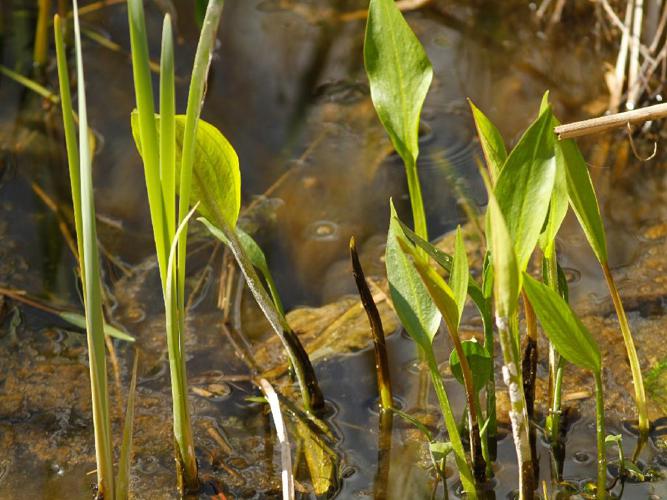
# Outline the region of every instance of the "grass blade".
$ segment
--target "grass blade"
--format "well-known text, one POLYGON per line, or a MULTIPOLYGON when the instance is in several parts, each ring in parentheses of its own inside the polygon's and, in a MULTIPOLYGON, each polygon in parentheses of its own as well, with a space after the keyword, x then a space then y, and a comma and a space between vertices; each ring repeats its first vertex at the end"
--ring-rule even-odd
MULTIPOLYGON (((57 313, 61 318, 71 324, 80 328, 86 328, 86 323, 85 316, 72 312, 65 311, 57 313)), ((105 335, 113 337, 131 343, 135 342, 135 338, 123 331, 105 322, 104 327, 104 331, 105 335)))
POLYGON ((171 21, 171 17, 168 13, 164 19, 163 25, 160 67, 160 110, 159 133, 159 174, 168 236, 171 240, 176 230, 176 138, 175 111, 175 84, 173 38, 171 21))
POLYGON ((458 326, 462 316, 465 305, 467 295, 469 276, 469 266, 460 225, 457 229, 454 258, 452 271, 450 279, 450 284, 455 302, 457 307, 458 313, 456 324, 458 326))

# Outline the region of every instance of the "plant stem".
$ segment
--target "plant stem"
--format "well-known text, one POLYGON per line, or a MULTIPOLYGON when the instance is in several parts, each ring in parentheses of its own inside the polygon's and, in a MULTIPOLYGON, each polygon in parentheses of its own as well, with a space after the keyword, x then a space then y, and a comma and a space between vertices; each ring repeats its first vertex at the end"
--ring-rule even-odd
POLYGON ((510 320, 506 317, 496 316, 496 325, 498 329, 504 364, 503 369, 503 378, 508 389, 511 406, 509 414, 512 426, 513 435, 520 473, 519 478, 520 500, 529 500, 534 498, 535 483, 534 478, 534 472, 529 439, 529 424, 527 416, 525 399, 521 375, 517 368, 518 364, 517 359, 518 358, 510 330, 510 320))
POLYGON ((605 427, 603 392, 602 374, 599 372, 595 374, 596 420, 597 450, 597 491, 596 498, 599 500, 604 500, 607 498, 606 485, 606 477, 607 471, 606 460, 605 427))
MULTIPOLYGON (((428 236, 427 225, 421 189, 416 162, 415 160, 405 161, 405 167, 409 193, 413 219, 414 229, 416 234, 426 241, 428 241, 428 236)), ((426 252, 419 247, 416 252, 426 260, 426 252)))
POLYGON ((354 278, 358 289, 361 300, 368 317, 374 345, 375 360, 377 377, 378 388, 380 396, 380 402, 382 410, 390 410, 393 406, 393 402, 388 358, 386 348, 384 332, 380 316, 364 276, 363 269, 359 260, 354 237, 350 239, 350 253, 352 264, 354 278))
POLYGON ((469 500, 474 500, 478 498, 474 478, 469 464, 467 460, 455 418, 454 417, 438 367, 432 350, 424 351, 431 376, 433 385, 443 414, 450 441, 454 451, 456 463, 458 468, 462 484, 469 500))
POLYGON ((639 361, 626 314, 622 304, 621 298, 612 275, 607 262, 602 265, 603 271, 617 315, 631 368, 635 393, 635 399, 638 413, 639 427, 640 434, 634 454, 633 459, 637 458, 647 440, 650 427, 644 385, 639 361))
POLYGON ((48 22, 51 9, 51 0, 39 0, 38 5, 38 15, 35 34, 33 60, 36 65, 41 67, 46 64, 48 57, 48 22))

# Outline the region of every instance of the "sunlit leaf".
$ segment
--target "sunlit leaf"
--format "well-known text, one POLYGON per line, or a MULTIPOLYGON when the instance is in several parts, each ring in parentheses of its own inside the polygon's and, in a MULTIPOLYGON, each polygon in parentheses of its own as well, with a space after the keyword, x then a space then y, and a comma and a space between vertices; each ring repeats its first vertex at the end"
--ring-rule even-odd
POLYGON ((597 258, 603 265, 608 260, 605 232, 596 195, 587 165, 575 141, 571 139, 559 141, 563 164, 565 168, 567 188, 570 203, 576 215, 590 245, 597 258))
POLYGON ((434 441, 436 442, 430 442, 429 445, 430 452, 434 461, 439 462, 446 459, 448 455, 454 451, 451 442, 434 441))
POLYGON ((403 240, 404 244, 411 245, 407 240, 399 224, 393 202, 390 202, 390 222, 385 257, 388 279, 392 301, 401 322, 413 340, 425 348, 431 349, 431 342, 440 325, 441 316, 434 304, 413 263, 401 248, 399 241, 403 240))
POLYGON ((477 108, 470 99, 467 99, 471 108, 475 124, 482 149, 493 184, 497 181, 498 177, 507 158, 507 151, 502 137, 500 133, 493 123, 477 108))
POLYGON ((517 261, 520 269, 524 270, 537 242, 545 221, 553 188, 556 168, 553 133, 551 127, 552 115, 548 107, 527 130, 508 157, 496 183, 494 193, 508 229, 511 238, 514 243, 517 261))
POLYGON ((406 163, 415 163, 418 155, 418 138, 419 118, 424 100, 432 79, 432 69, 431 64, 421 44, 407 23, 393 0, 370 0, 364 46, 364 61, 369 80, 372 100, 381 121, 388 133, 396 150, 406 163))
MULTIPOLYGON (((214 126, 200 119, 197 131, 195 153, 193 167, 193 181, 191 199, 191 206, 199 201, 199 213, 218 226, 224 221, 227 225, 234 227, 238 218, 241 199, 240 191, 241 185, 238 156, 231 145, 219 130, 214 126)), ((186 116, 177 114, 176 119, 177 155, 176 160, 177 169, 180 169, 182 144, 186 116)), ((135 142, 140 153, 142 153, 141 142, 138 132, 138 115, 135 110, 132 114, 132 128, 135 142)), ((156 116, 156 123, 159 123, 159 116, 156 116)))
POLYGON ((599 373, 601 369, 601 357, 598 346, 590 333, 568 305, 558 294, 549 287, 524 273, 524 289, 545 333, 556 349, 565 359, 580 367, 599 373))
POLYGON ((487 190, 488 197, 487 218, 487 227, 486 232, 491 254, 493 269, 493 282, 494 298, 496 306, 496 316, 507 319, 516 308, 521 284, 519 270, 512 240, 500 208, 491 188, 490 181, 483 176, 487 190))
MULTIPOLYGON (((474 340, 468 340, 460 342, 462 349, 470 367, 472 373, 474 390, 478 393, 484 386, 490 380, 493 368, 493 361, 486 350, 483 345, 474 340)), ((449 361, 450 367, 452 373, 459 383, 463 385, 464 381, 459 358, 456 350, 452 350, 449 361)))

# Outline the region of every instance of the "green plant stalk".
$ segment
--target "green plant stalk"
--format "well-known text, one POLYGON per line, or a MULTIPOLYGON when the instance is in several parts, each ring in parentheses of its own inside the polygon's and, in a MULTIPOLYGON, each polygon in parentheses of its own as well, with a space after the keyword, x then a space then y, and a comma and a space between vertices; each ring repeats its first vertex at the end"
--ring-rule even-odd
MULTIPOLYGON (((548 421, 547 431, 550 436, 551 446, 560 446, 560 425, 562 390, 562 385, 563 367, 560 362, 560 355, 549 340, 549 384, 550 390, 549 397, 551 416, 550 422, 548 421)), ((560 294, 558 282, 558 271, 557 254, 553 246, 545 257, 547 272, 547 285, 553 290, 560 294)))
MULTIPOLYGON (((404 162, 410 199, 415 233, 423 239, 428 241, 428 232, 424 205, 416 162, 416 160, 408 160, 404 162)), ((426 252, 422 248, 417 248, 417 255, 422 256, 423 260, 427 260, 426 252)))
MULTIPOLYGON (((84 294, 84 301, 89 359, 89 364, 98 479, 98 494, 114 499, 113 453, 111 439, 104 336, 104 323, 102 311, 102 302, 92 177, 91 153, 89 143, 85 88, 77 1, 73 0, 76 59, 78 89, 79 140, 80 148, 78 153, 79 165, 72 164, 74 158, 70 157, 70 172, 78 169, 79 185, 74 184, 76 173, 71 181, 73 185, 73 200, 78 196, 80 200, 81 233, 77 233, 78 247, 82 252, 80 256, 84 294)), ((62 40, 62 29, 58 18, 56 18, 56 46, 60 45, 59 70, 59 78, 61 82, 66 81, 67 69, 62 40)), ((68 107, 62 105, 66 132, 70 134, 68 152, 73 149, 76 140, 73 136, 73 112, 70 98, 68 107)))
POLYGON ((458 429, 456 420, 455 420, 437 364, 432 350, 423 350, 431 376, 433 384, 445 422, 450 441, 454 450, 455 459, 459 472, 463 488, 469 500, 474 500, 478 498, 474 477, 466 456, 458 429))
MULTIPOLYGON (((197 128, 201 113, 212 55, 224 4, 224 0, 209 0, 195 56, 189 90, 186 114, 186 121, 183 136, 179 190, 178 221, 182 222, 190 207, 190 198, 192 183, 192 174, 195 151, 197 128)), ((185 300, 184 296, 187 247, 187 227, 179 237, 177 274, 179 309, 185 311, 185 300)))
POLYGON ((534 498, 534 472, 529 439, 529 423, 527 415, 525 399, 521 374, 518 369, 518 353, 510 329, 510 322, 508 318, 496 315, 496 321, 503 358, 504 365, 502 370, 504 381, 508 389, 511 407, 509 414, 512 426, 513 435, 520 473, 519 480, 520 500, 534 498))
POLYGON ((235 231, 227 225, 220 228, 213 226, 207 219, 199 218, 213 234, 227 244, 232 252, 251 292, 260 308, 274 331, 280 339, 284 347, 301 391, 304 407, 308 412, 321 410, 324 405, 324 399, 318 384, 313 367, 300 341, 287 322, 284 315, 280 314, 274 304, 262 283, 252 263, 245 252, 241 243, 235 231))
POLYGON ((594 374, 595 378, 596 417, 597 462, 597 486, 596 499, 603 500, 607 499, 606 482, 607 466, 606 464, 605 419, 602 376, 601 371, 594 374))
POLYGON ((127 0, 128 16, 131 45, 131 53, 136 101, 140 124, 139 131, 142 147, 142 157, 154 238, 163 292, 166 288, 166 274, 169 245, 170 240, 165 222, 165 208, 161 191, 159 149, 158 137, 155 118, 151 77, 149 62, 148 44, 143 5, 143 0, 127 0))
POLYGON ((647 441, 650 428, 645 391, 640 364, 625 311, 617 288, 607 262, 602 265, 603 273, 609 289, 618 318, 630 365, 632 374, 635 393, 635 398, 638 414, 640 436, 633 457, 633 461, 637 458, 643 446, 647 441))
POLYGON ((162 197, 165 210, 167 232, 170 242, 176 232, 176 143, 175 120, 175 80, 173 39, 171 18, 168 13, 164 19, 163 25, 160 67, 160 98, 159 167, 162 197))
POLYGON ((35 34, 33 58, 34 64, 41 67, 46 64, 48 57, 48 30, 49 26, 48 22, 51 9, 51 0, 39 0, 38 5, 38 15, 35 34))

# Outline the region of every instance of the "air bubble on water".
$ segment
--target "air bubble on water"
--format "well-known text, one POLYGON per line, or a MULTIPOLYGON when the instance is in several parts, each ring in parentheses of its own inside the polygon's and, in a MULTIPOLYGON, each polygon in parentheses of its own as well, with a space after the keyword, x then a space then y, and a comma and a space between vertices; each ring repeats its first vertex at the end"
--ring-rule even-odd
POLYGON ((339 237, 339 226, 335 222, 324 220, 320 220, 308 225, 305 231, 305 236, 307 240, 322 241, 336 241, 339 237))

